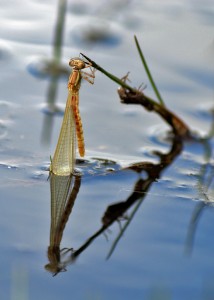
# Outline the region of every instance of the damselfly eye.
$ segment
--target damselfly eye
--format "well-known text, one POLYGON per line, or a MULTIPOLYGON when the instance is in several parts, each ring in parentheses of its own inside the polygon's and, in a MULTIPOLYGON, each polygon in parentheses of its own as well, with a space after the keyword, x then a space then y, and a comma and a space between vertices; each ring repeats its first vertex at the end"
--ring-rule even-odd
POLYGON ((70 60, 69 62, 69 66, 71 66, 72 68, 73 64, 73 60, 70 60))
POLYGON ((85 62, 82 60, 78 58, 74 58, 70 60, 69 65, 72 67, 74 67, 78 69, 81 69, 85 68, 85 62))

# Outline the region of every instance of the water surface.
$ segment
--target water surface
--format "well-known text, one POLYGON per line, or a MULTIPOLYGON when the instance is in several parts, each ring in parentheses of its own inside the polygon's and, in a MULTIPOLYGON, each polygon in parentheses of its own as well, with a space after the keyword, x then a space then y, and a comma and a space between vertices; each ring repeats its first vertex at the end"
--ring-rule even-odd
POLYGON ((213 252, 214 248, 213 235, 213 141, 211 131, 213 119, 213 34, 214 6, 212 1, 161 1, 101 1, 94 1, 89 5, 87 1, 67 3, 66 17, 61 61, 62 67, 56 71, 60 74, 55 81, 55 103, 59 112, 51 114, 47 107, 47 99, 53 74, 43 68, 53 57, 53 40, 57 10, 57 1, 42 2, 33 0, 26 3, 2 3, 1 17, 2 23, 0 43, 1 87, 0 110, 0 156, 1 190, 0 205, 1 209, 0 228, 2 238, 0 243, 1 263, 0 299, 7 299, 124 299, 212 299, 214 295, 212 280, 214 273, 213 252), (208 137, 205 142, 186 141, 182 148, 172 150, 173 141, 167 139, 168 127, 158 116, 144 111, 141 107, 121 105, 117 92, 117 85, 97 71, 94 87, 84 82, 80 92, 80 108, 84 126, 86 149, 85 161, 79 161, 77 166, 82 175, 81 185, 64 232, 60 247, 79 249, 92 237, 91 243, 74 259, 71 252, 67 254, 66 272, 60 272, 54 277, 43 267, 49 263, 47 255, 50 231, 50 180, 47 182, 49 162, 55 148, 62 119, 62 112, 67 96, 68 60, 82 52, 118 77, 122 77, 130 70, 131 85, 138 87, 143 81, 147 86, 145 93, 155 98, 138 56, 133 37, 135 33, 138 37, 151 70, 167 106, 181 117, 199 136, 208 137), (110 228, 103 233, 94 236, 103 226, 103 218, 110 204, 117 203, 119 210, 137 188, 136 200, 110 228), (158 176, 149 181, 147 170, 154 170, 154 164, 160 164, 160 156, 166 164, 162 170, 156 168, 158 176), (121 168, 140 161, 143 170, 141 175, 134 170, 121 171, 121 168), (114 242, 124 226, 127 226, 109 259, 106 260, 114 242))

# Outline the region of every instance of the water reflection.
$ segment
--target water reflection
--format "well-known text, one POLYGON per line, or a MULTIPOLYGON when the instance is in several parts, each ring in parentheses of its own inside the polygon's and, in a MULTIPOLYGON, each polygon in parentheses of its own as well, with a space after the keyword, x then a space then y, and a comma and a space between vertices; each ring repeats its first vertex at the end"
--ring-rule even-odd
POLYGON ((34 63, 31 63, 28 67, 28 71, 34 76, 40 78, 48 78, 50 81, 48 88, 47 95, 46 105, 43 110, 45 113, 42 130, 41 139, 42 144, 50 145, 51 137, 53 127, 54 115, 62 111, 60 109, 56 104, 56 100, 57 96, 58 86, 59 79, 65 76, 68 76, 70 72, 69 68, 61 62, 62 55, 63 37, 64 28, 66 16, 67 0, 58 0, 57 20, 55 26, 54 36, 53 43, 53 54, 52 58, 48 59, 40 59, 34 63))
POLYGON ((44 267, 54 275, 66 270, 66 265, 73 263, 82 252, 86 250, 95 239, 102 234, 115 222, 121 221, 120 225, 121 225, 119 234, 113 243, 107 258, 110 257, 124 232, 134 217, 136 213, 146 196, 153 183, 160 178, 162 173, 182 151, 182 139, 180 139, 175 136, 171 141, 171 148, 166 155, 158 151, 154 153, 159 157, 159 163, 143 162, 135 163, 124 169, 120 172, 126 172, 130 170, 139 174, 139 178, 134 184, 132 192, 125 200, 109 205, 106 209, 101 219, 102 224, 100 228, 85 241, 78 249, 74 250, 72 248, 60 249, 60 245, 65 227, 77 196, 81 182, 81 176, 57 176, 53 174, 50 175, 51 197, 51 217, 50 240, 50 244, 48 251, 49 264, 44 267), (129 216, 125 218, 125 216, 129 210, 129 216))
POLYGON ((50 113, 45 115, 42 133, 42 139, 41 139, 43 143, 49 144, 51 139, 51 134, 53 126, 53 113, 57 112, 58 110, 55 103, 56 102, 56 98, 58 86, 58 81, 62 74, 67 74, 67 70, 61 63, 62 50, 63 40, 63 34, 65 21, 67 1, 65 0, 59 0, 58 5, 58 12, 56 25, 55 30, 53 46, 53 59, 49 65, 48 69, 50 74, 50 82, 47 95, 47 111, 50 113))
POLYGON ((121 42, 121 36, 119 30, 117 33, 117 29, 112 27, 108 22, 102 19, 94 18, 89 23, 89 21, 84 24, 73 29, 72 34, 72 40, 77 44, 85 48, 87 47, 91 47, 97 45, 97 46, 112 47, 118 46, 121 42))
POLYGON ((128 24, 132 25, 138 23, 133 15, 132 5, 132 1, 128 0, 113 0, 107 1, 101 4, 99 2, 88 5, 88 2, 82 3, 74 3, 70 5, 70 11, 79 15, 84 13, 87 17, 85 22, 77 26, 72 28, 71 34, 72 42, 81 46, 90 48, 95 46, 114 47, 118 46, 122 41, 121 29, 116 22, 119 20, 120 24, 125 23, 128 27, 128 24), (132 12, 130 15, 130 10, 132 12))
MULTIPOLYGON (((182 151, 182 140, 175 135, 171 141, 171 148, 167 154, 159 152, 154 153, 159 157, 159 163, 155 164, 147 161, 131 165, 128 169, 139 174, 139 178, 134 184, 132 192, 125 200, 109 205, 106 209, 101 218, 102 224, 96 232, 89 236, 87 240, 77 249, 68 248, 60 249, 60 245, 65 227, 72 209, 80 187, 81 177, 74 177, 74 183, 71 177, 61 177, 51 174, 51 217, 50 244, 48 251, 49 264, 44 267, 54 275, 66 270, 66 266, 74 262, 80 254, 86 250, 89 246, 98 236, 102 234, 115 222, 119 221, 121 226, 119 234, 113 243, 109 252, 107 258, 111 256, 120 239, 134 217, 137 211, 146 197, 147 193, 154 182, 161 177, 162 173, 182 151), (129 217, 125 216, 129 210, 129 217)), ((58 74, 54 73, 53 74, 48 95, 48 103, 52 103, 51 101, 56 98, 57 88, 58 74)), ((190 237, 188 241, 191 241, 200 215, 205 205, 200 205, 191 219, 190 237)), ((49 116, 45 117, 46 124, 45 129, 52 128, 53 116, 49 116)), ((90 31, 90 35, 86 30, 87 35, 89 39, 95 41, 100 38, 101 34, 97 35, 90 31)), ((176 118, 172 119, 168 118, 169 120, 174 126, 178 123, 176 118)), ((166 111, 161 110, 162 116, 166 117, 166 111)), ((46 132, 44 136, 45 141, 50 134, 46 132)), ((122 172, 126 172, 125 168, 122 172)))
POLYGON ((212 139, 214 135, 214 108, 210 109, 210 113, 212 120, 210 130, 206 137, 199 140, 202 144, 204 148, 204 156, 205 164, 202 164, 199 173, 197 186, 199 198, 203 200, 196 204, 194 208, 188 228, 185 246, 185 252, 187 255, 191 255, 193 250, 196 231, 198 225, 205 208, 209 205, 213 206, 214 200, 213 185, 214 179, 213 181, 214 175, 214 167, 212 161, 213 154, 213 150, 212 139))
POLYGON ((50 238, 50 244, 48 248, 48 254, 49 264, 45 265, 45 269, 52 273, 54 276, 60 272, 65 271, 65 268, 70 259, 66 258, 67 254, 73 250, 71 249, 60 249, 60 245, 65 227, 70 215, 76 199, 81 183, 81 177, 77 175, 63 176, 58 176, 50 172, 50 180, 51 202, 51 215, 50 238))

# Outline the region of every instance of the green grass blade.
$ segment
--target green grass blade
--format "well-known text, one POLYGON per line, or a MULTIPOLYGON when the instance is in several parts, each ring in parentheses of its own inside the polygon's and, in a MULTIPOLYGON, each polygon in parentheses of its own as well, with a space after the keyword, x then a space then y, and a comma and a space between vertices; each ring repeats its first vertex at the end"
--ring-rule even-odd
POLYGON ((142 51, 140 46, 138 42, 138 40, 136 36, 134 36, 135 41, 136 45, 138 51, 144 67, 150 82, 155 93, 160 103, 160 104, 164 106, 164 102, 162 98, 154 81, 147 64, 142 51))
POLYGON ((100 66, 93 61, 88 57, 82 53, 80 53, 84 58, 92 64, 92 68, 93 67, 101 72, 105 75, 112 80, 117 83, 124 88, 134 93, 136 92, 136 89, 135 89, 130 86, 125 82, 121 79, 120 79, 112 74, 108 72, 100 66))

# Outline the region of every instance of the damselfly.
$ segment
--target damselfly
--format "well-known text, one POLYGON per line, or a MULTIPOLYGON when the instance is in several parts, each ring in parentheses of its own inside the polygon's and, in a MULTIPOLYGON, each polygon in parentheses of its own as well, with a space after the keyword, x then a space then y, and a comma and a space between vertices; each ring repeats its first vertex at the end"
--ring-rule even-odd
POLYGON ((57 175, 68 175, 72 173, 74 169, 76 152, 76 144, 75 142, 77 137, 78 148, 80 156, 83 157, 85 153, 84 137, 83 132, 83 128, 79 110, 79 91, 82 77, 83 78, 93 85, 95 76, 95 71, 96 70, 92 69, 91 63, 87 62, 80 58, 72 58, 69 63, 72 69, 72 72, 69 78, 68 85, 68 94, 64 116, 59 137, 55 152, 53 157, 51 161, 50 171, 57 175), (90 68, 91 72, 90 74, 81 70, 86 68, 90 68))

